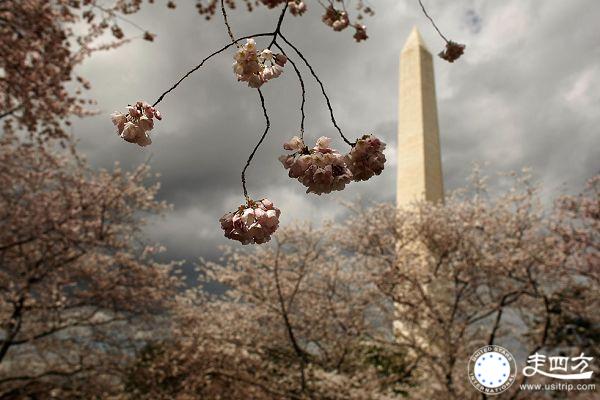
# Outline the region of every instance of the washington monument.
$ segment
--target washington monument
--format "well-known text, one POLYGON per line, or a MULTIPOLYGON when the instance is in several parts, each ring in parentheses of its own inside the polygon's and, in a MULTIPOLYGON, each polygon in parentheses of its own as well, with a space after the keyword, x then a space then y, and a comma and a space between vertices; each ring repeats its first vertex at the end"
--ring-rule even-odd
POLYGON ((440 148, 439 130, 432 56, 415 26, 410 34, 405 44, 400 56, 399 83, 397 171, 397 207, 405 206, 417 200, 425 200, 434 202, 443 201, 444 195, 440 148))
MULTIPOLYGON (((426 47, 421 36, 415 26, 410 34, 400 55, 398 119, 397 180, 397 208, 406 207, 417 201, 424 200, 434 202, 443 202, 444 196, 443 179, 441 161, 439 131, 432 55, 426 47)), ((421 328, 395 320, 394 327, 396 334, 411 338, 422 345, 427 346, 420 332, 421 328)), ((407 311, 401 305, 396 304, 397 311, 401 314, 407 311)), ((416 252, 423 257, 427 257, 427 251, 423 248, 416 252)), ((430 290, 427 286, 423 290, 430 290)))

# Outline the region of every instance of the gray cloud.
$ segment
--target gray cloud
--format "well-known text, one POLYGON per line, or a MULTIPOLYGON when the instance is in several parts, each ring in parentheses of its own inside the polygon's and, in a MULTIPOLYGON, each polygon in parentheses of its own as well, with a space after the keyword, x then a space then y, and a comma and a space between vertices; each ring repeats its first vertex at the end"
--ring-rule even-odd
MULTIPOLYGON (((429 10, 448 37, 467 44, 466 55, 453 65, 436 58, 435 62, 445 182, 449 190, 462 186, 474 161, 488 161, 490 171, 507 171, 530 165, 547 187, 547 196, 565 187, 569 190, 577 189, 599 168, 600 84, 600 29, 594 18, 600 11, 600 3, 588 1, 563 1, 525 2, 516 0, 499 2, 468 1, 460 2, 428 1, 429 10)), ((115 160, 132 167, 152 154, 152 168, 162 174, 161 197, 174 204, 174 212, 152 224, 149 234, 167 245, 172 257, 193 259, 198 256, 214 256, 218 245, 233 244, 222 237, 217 218, 243 201, 239 174, 264 125, 257 94, 234 79, 231 67, 233 50, 211 61, 159 104, 165 118, 155 129, 154 144, 145 150, 121 141, 113 131, 106 114, 140 98, 151 101, 202 58, 228 41, 219 17, 208 23, 196 14, 192 4, 181 4, 174 13, 154 5, 133 18, 159 35, 155 43, 137 41, 118 50, 94 57, 80 69, 94 83, 92 93, 105 115, 78 121, 73 128, 84 152, 95 166, 110 166, 115 160)), ((444 46, 420 12, 417 2, 389 0, 376 4, 378 15, 367 20, 370 40, 356 45, 349 32, 335 33, 319 21, 321 11, 315 2, 308 14, 300 18, 286 17, 284 33, 306 54, 327 87, 338 120, 346 135, 353 138, 371 130, 388 142, 388 166, 380 177, 328 196, 305 195, 302 185, 289 179, 277 159, 282 143, 298 131, 300 90, 290 66, 282 77, 263 87, 273 128, 248 171, 248 187, 253 198, 270 197, 282 210, 282 223, 309 218, 316 223, 344 215, 339 202, 362 196, 367 199, 392 201, 395 194, 395 163, 398 56, 412 26, 417 25, 434 55, 444 46)), ((306 135, 311 141, 322 135, 332 136, 336 145, 345 152, 344 143, 336 136, 317 86, 303 67, 308 94, 306 135)), ((231 22, 238 35, 271 30, 279 12, 261 8, 250 14, 242 10, 231 12, 231 22)))

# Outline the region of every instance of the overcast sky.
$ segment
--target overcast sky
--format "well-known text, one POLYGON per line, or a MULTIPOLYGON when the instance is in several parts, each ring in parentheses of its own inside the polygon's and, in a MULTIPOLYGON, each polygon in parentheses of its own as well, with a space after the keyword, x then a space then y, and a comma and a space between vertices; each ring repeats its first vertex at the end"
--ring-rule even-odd
MULTIPOLYGON (((537 178, 545 184, 545 196, 582 188, 584 180, 600 170, 600 1, 551 0, 443 1, 428 0, 424 2, 446 36, 467 45, 466 54, 453 65, 434 57, 445 186, 450 190, 463 186, 474 162, 487 162, 491 173, 532 167, 537 178)), ((224 238, 217 219, 243 202, 240 173, 247 157, 265 127, 257 92, 236 81, 231 69, 233 49, 213 59, 159 104, 164 118, 153 130, 153 144, 145 149, 123 141, 115 134, 107 114, 141 98, 150 102, 208 54, 227 43, 227 35, 219 15, 207 22, 196 11, 192 1, 181 0, 175 12, 161 5, 148 6, 130 19, 157 34, 154 44, 139 40, 114 51, 96 55, 84 64, 80 72, 91 80, 101 115, 76 122, 73 129, 83 151, 94 166, 110 167, 116 160, 130 167, 152 156, 152 169, 162 175, 160 197, 172 203, 175 210, 151 226, 149 235, 167 245, 171 257, 192 260, 200 256, 212 258, 221 244, 236 244, 224 238)), ((444 46, 422 14, 416 0, 371 1, 377 15, 366 20, 370 40, 356 44, 352 38, 352 29, 336 33, 319 20, 323 11, 316 1, 307 0, 309 10, 303 17, 286 16, 283 30, 311 62, 328 90, 338 122, 348 137, 355 138, 371 131, 388 143, 386 168, 381 176, 349 186, 345 191, 321 196, 307 195, 299 182, 290 179, 278 160, 282 143, 298 132, 300 91, 292 66, 286 66, 283 76, 263 86, 272 129, 247 173, 248 188, 252 198, 269 197, 282 211, 282 224, 309 218, 316 223, 341 216, 343 209, 338 203, 361 196, 371 200, 393 201, 395 194, 395 157, 397 113, 398 56, 412 27, 416 25, 434 55, 444 46)), ((307 71, 303 69, 308 96, 306 137, 309 142, 322 135, 333 137, 335 147, 346 153, 347 148, 331 126, 323 98, 307 71)), ((279 12, 261 7, 251 14, 241 9, 229 13, 236 36, 273 30, 279 12)))

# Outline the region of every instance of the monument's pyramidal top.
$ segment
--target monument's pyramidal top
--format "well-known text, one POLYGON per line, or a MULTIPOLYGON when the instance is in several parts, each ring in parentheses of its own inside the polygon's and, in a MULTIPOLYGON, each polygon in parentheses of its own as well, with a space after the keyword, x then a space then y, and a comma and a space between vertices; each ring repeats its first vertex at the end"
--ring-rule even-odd
POLYGON ((402 52, 415 47, 420 47, 429 52, 421 35, 416 26, 415 25, 412 29, 410 34, 406 41, 402 50, 402 52))

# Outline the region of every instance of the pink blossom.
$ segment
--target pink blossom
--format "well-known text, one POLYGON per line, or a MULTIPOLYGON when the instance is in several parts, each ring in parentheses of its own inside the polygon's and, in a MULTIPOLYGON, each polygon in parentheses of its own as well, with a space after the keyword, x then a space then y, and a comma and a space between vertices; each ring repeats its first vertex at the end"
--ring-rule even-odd
POLYGON ((282 54, 277 54, 274 56, 275 62, 276 64, 282 67, 284 67, 288 59, 286 58, 288 57, 282 54))
POLYGON ((293 136, 291 140, 285 143, 284 142, 283 148, 286 150, 294 151, 298 151, 302 150, 305 146, 301 138, 297 136, 293 136))
POLYGON ((119 136, 128 142, 137 144, 142 147, 150 145, 152 141, 148 133, 154 126, 154 118, 161 120, 161 114, 154 107, 143 101, 139 101, 133 106, 127 106, 128 111, 126 115, 116 111, 111 115, 111 119, 116 128, 119 136))
POLYGON ((464 52, 466 45, 457 43, 452 41, 447 42, 445 50, 439 53, 439 57, 451 63, 452 63, 461 56, 464 52))
POLYGON ((352 180, 352 174, 346 164, 345 157, 335 150, 330 147, 330 139, 326 137, 321 137, 318 139, 315 147, 309 150, 301 139, 297 137, 293 137, 290 141, 284 144, 284 149, 296 152, 290 155, 282 155, 279 159, 282 163, 285 169, 289 169, 289 176, 297 180, 307 187, 307 193, 321 194, 341 190, 352 180))
POLYGON ((264 82, 259 75, 252 74, 248 79, 248 86, 252 88, 259 88, 263 83, 264 82))
POLYGON ((355 30, 356 30, 354 35, 353 36, 357 43, 358 42, 368 39, 368 36, 366 30, 366 25, 356 24, 354 26, 355 30))
POLYGON ((246 44, 240 47, 234 56, 233 70, 239 81, 247 82, 249 87, 258 88, 268 81, 281 75, 283 71, 283 66, 287 60, 283 55, 272 53, 270 49, 265 49, 258 53, 254 39, 247 39, 246 44))
POLYGON ((318 151, 324 153, 333 152, 334 150, 330 148, 331 140, 330 138, 323 136, 322 136, 316 141, 316 145, 314 148, 315 151, 318 151))
POLYGON ((346 162, 353 175, 353 181, 366 181, 374 175, 379 175, 383 170, 386 159, 383 153, 386 144, 376 137, 372 135, 364 135, 362 138, 358 139, 350 152, 346 157, 346 162))
POLYGON ((283 67, 280 66, 276 64, 271 67, 271 69, 274 79, 280 76, 283 72, 283 67))
POLYGON ((301 15, 305 12, 307 8, 305 3, 303 2, 305 1, 297 0, 292 0, 288 2, 288 7, 292 15, 297 16, 301 15))
POLYGON ((348 16, 346 12, 337 10, 331 5, 327 8, 326 12, 322 17, 322 21, 327 25, 332 27, 336 31, 340 31, 346 28, 349 24, 349 20, 348 16))
POLYGON ((261 55, 265 60, 269 61, 273 59, 273 55, 272 51, 268 49, 264 49, 261 53, 261 55))
POLYGON ((112 115, 111 113, 111 119, 113 123, 119 132, 122 132, 124 126, 127 121, 127 119, 125 115, 119 112, 115 111, 112 115))
POLYGON ((135 143, 138 135, 140 131, 139 127, 137 126, 132 122, 126 122, 124 125, 123 129, 121 131, 120 136, 125 140, 129 142, 135 143))
POLYGON ((230 239, 240 241, 243 245, 252 243, 259 244, 267 242, 271 239, 271 235, 275 232, 278 227, 279 223, 280 210, 276 208, 270 200, 264 199, 256 202, 250 199, 246 205, 242 205, 235 211, 224 215, 220 220, 221 226, 225 233, 225 237, 230 239))

